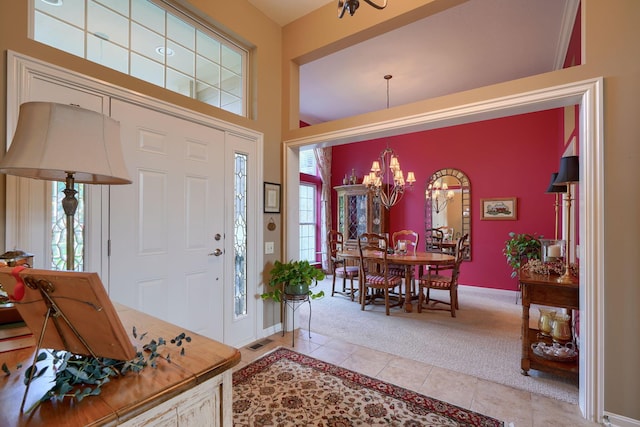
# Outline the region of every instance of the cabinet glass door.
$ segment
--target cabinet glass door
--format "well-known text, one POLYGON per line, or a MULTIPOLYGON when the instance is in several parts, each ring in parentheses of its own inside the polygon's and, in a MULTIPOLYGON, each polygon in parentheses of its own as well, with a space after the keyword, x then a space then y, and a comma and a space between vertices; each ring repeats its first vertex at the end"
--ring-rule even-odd
POLYGON ((347 234, 346 238, 350 240, 357 240, 359 235, 367 232, 367 200, 366 195, 349 195, 347 198, 347 234))
POLYGON ((376 196, 371 197, 372 208, 371 206, 372 211, 371 212, 372 216, 371 221, 371 232, 381 234, 384 232, 383 228, 383 224, 382 215, 384 208, 381 203, 380 197, 376 196))

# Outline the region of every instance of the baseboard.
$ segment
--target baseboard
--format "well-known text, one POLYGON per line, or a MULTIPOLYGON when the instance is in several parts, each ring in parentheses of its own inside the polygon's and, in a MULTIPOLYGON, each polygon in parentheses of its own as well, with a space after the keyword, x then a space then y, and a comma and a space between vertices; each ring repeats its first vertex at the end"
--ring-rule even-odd
POLYGON ((640 427, 640 420, 636 420, 626 417, 619 415, 614 414, 604 411, 603 422, 604 426, 609 427, 640 427))
POLYGON ((263 329, 262 333, 262 337, 268 337, 274 334, 282 331, 282 322, 267 328, 263 329))

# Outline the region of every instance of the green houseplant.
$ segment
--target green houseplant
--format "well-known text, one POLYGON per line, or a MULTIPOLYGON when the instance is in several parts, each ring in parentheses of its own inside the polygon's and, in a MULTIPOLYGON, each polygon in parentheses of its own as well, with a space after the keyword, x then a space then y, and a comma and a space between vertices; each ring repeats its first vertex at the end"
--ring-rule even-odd
POLYGON ((523 264, 532 259, 540 259, 541 244, 540 240, 544 236, 534 234, 509 232, 509 240, 506 240, 503 252, 507 261, 513 270, 510 277, 514 278, 518 275, 518 271, 523 264))
POLYGON ((284 263, 276 260, 273 268, 270 272, 270 279, 268 283, 270 291, 261 294, 262 299, 271 299, 280 303, 282 293, 297 295, 309 295, 313 300, 324 296, 324 291, 313 292, 312 288, 317 286, 317 281, 324 279, 325 275, 322 270, 312 265, 307 260, 297 261, 291 261, 284 263))

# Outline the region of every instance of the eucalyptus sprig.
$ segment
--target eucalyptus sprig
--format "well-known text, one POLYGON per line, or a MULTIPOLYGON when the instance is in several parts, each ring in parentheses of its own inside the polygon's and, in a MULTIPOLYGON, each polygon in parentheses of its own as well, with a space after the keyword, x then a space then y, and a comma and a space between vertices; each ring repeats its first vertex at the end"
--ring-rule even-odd
MULTIPOLYGON (((171 363, 170 353, 164 354, 160 353, 161 348, 167 345, 166 340, 160 337, 142 345, 142 351, 137 351, 134 359, 126 361, 117 360, 108 358, 78 355, 65 351, 43 350, 37 356, 36 363, 26 369, 24 375, 24 383, 43 377, 50 367, 54 370, 53 386, 25 412, 29 413, 46 400, 61 401, 67 397, 81 402, 85 397, 99 395, 103 385, 108 383, 112 378, 122 376, 131 371, 138 373, 148 366, 156 369, 159 358, 171 363), (45 360, 51 355, 52 363, 39 369, 36 364, 45 360)), ((182 333, 169 341, 177 347, 182 347, 180 351, 181 356, 185 355, 185 350, 182 346, 183 341, 190 342, 192 338, 182 333)), ((133 337, 141 341, 146 337, 147 333, 143 333, 139 338, 135 327, 133 327, 133 337)), ((10 375, 10 371, 4 363, 2 369, 6 375, 10 375)))

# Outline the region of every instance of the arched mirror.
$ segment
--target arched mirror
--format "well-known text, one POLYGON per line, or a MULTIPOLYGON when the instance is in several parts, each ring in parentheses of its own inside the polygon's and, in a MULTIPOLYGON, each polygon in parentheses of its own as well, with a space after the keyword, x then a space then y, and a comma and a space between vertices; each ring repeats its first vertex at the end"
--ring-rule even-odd
POLYGON ((431 245, 429 241, 434 229, 438 229, 442 231, 443 240, 441 246, 444 251, 453 250, 456 240, 465 234, 469 234, 468 243, 468 249, 465 255, 466 260, 471 260, 471 196, 469 179, 464 172, 453 168, 437 170, 427 181, 425 192, 425 219, 426 241, 431 245))

